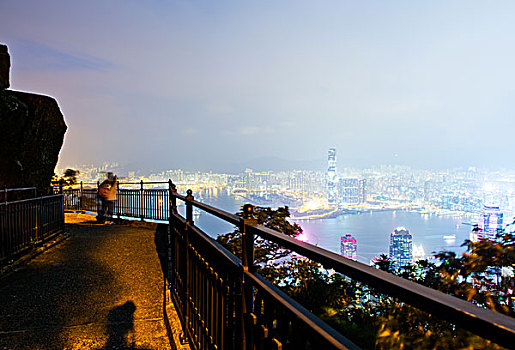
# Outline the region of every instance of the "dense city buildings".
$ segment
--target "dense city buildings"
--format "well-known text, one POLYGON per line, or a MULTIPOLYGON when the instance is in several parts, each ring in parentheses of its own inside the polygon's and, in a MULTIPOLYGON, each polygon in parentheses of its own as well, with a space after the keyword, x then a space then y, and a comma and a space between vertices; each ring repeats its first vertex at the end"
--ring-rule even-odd
POLYGON ((356 261, 357 259, 357 240, 350 234, 348 233, 341 237, 340 250, 341 255, 349 259, 356 261))
POLYGON ((280 171, 259 171, 247 169, 238 174, 191 171, 178 169, 147 173, 131 169, 124 169, 116 163, 107 163, 100 166, 82 165, 71 167, 81 171, 79 180, 86 182, 94 182, 105 177, 105 172, 112 171, 118 174, 121 182, 137 182, 142 181, 165 182, 171 179, 181 190, 186 187, 194 189, 217 187, 240 193, 246 193, 248 198, 261 205, 287 205, 292 209, 318 210, 325 209, 329 212, 331 208, 336 209, 331 215, 336 215, 348 213, 384 210, 408 210, 430 215, 466 215, 465 221, 476 225, 485 204, 494 203, 505 218, 514 216, 515 210, 515 171, 494 172, 475 168, 443 170, 414 169, 406 166, 382 166, 360 169, 347 167, 336 168, 336 149, 332 148, 328 154, 328 166, 326 170, 306 170, 296 169, 280 171))
POLYGON ((398 227, 391 233, 390 238, 389 257, 392 261, 394 267, 399 268, 413 263, 413 247, 412 236, 409 232, 405 227, 398 227))
MULTIPOLYGON (((279 171, 256 170, 248 168, 239 173, 224 173, 191 171, 176 169, 146 173, 140 170, 124 168, 116 163, 106 163, 99 166, 88 165, 70 166, 80 171, 79 180, 84 182, 84 187, 95 186, 98 180, 102 181, 109 170, 117 174, 122 187, 139 189, 141 180, 146 183, 145 188, 156 187, 167 188, 169 178, 176 185, 179 193, 185 193, 187 189, 192 189, 196 198, 201 201, 213 194, 222 193, 243 202, 266 207, 288 206, 291 221, 326 219, 346 215, 381 212, 395 212, 401 211, 418 213, 424 218, 446 217, 459 218, 457 226, 473 228, 476 224, 479 228, 470 235, 470 240, 475 241, 482 237, 493 239, 498 231, 504 229, 503 223, 515 214, 515 171, 504 170, 497 172, 474 168, 441 170, 415 169, 404 166, 385 165, 360 169, 336 166, 336 148, 328 151, 327 170, 304 170, 298 169, 279 171)), ((411 259, 407 254, 406 262, 429 258, 419 240, 413 246, 411 259)), ((441 231, 442 245, 457 245, 455 229, 441 231)), ((339 232, 335 239, 335 252, 342 248, 339 232)), ((410 226, 408 222, 397 222, 393 226, 410 226)), ((393 255, 397 254, 396 243, 390 248, 393 255)), ((435 251, 425 246, 427 252, 435 251)), ((417 227, 412 227, 418 236, 417 227)), ((394 243, 398 238, 391 238, 394 243)))

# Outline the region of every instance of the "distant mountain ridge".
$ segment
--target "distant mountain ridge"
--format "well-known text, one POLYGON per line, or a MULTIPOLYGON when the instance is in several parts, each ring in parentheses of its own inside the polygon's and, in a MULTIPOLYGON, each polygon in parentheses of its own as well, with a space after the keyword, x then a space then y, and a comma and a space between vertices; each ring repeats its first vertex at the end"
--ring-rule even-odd
POLYGON ((289 160, 278 157, 261 157, 241 162, 204 162, 200 164, 178 162, 167 165, 162 163, 158 164, 151 164, 150 162, 140 161, 132 162, 119 166, 115 169, 110 169, 121 175, 127 174, 130 171, 134 171, 137 176, 143 176, 152 173, 160 172, 168 170, 181 169, 187 171, 199 171, 206 172, 211 171, 219 173, 223 173, 236 174, 241 173, 246 169, 251 169, 257 172, 272 171, 303 170, 324 171, 325 165, 324 160, 289 160))

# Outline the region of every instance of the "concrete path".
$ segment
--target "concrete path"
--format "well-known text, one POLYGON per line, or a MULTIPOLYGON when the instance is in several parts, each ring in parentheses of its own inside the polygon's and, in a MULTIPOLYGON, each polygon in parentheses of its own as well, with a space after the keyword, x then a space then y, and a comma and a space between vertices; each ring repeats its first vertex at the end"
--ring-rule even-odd
POLYGON ((172 334, 180 331, 176 318, 168 316, 172 321, 171 329, 164 320, 164 309, 173 310, 173 306, 165 305, 164 278, 158 254, 162 238, 156 227, 135 224, 115 225, 99 225, 91 220, 95 217, 84 215, 67 216, 67 221, 76 222, 67 225, 66 229, 70 237, 27 263, 23 264, 6 276, 0 277, 0 349, 176 349, 172 334))

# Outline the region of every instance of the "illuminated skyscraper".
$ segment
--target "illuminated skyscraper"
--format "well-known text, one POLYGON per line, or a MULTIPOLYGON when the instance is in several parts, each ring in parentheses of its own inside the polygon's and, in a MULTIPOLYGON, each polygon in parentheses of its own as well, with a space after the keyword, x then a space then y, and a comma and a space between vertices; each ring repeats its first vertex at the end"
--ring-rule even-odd
POLYGON ((405 227, 397 227, 391 234, 390 238, 389 257, 392 261, 393 265, 397 268, 407 265, 411 264, 413 260, 412 236, 409 232, 405 227))
POLYGON ((351 259, 355 261, 357 260, 357 240, 350 234, 346 234, 346 235, 341 237, 341 245, 340 249, 341 251, 341 255, 347 258, 351 259))
POLYGON ((328 160, 327 179, 328 201, 333 204, 337 202, 337 184, 338 182, 336 166, 336 149, 331 147, 328 151, 328 160))
POLYGON ((502 232, 503 220, 503 213, 500 211, 499 206, 487 206, 485 205, 481 211, 478 224, 478 232, 471 232, 471 241, 477 241, 480 239, 484 239, 495 240, 497 233, 502 232))

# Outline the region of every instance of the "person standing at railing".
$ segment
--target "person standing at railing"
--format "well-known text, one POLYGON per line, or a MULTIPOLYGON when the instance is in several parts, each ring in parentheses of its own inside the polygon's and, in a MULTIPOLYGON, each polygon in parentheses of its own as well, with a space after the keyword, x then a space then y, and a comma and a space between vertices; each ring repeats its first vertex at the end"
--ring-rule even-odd
POLYGON ((114 224, 113 219, 114 205, 117 198, 117 177, 111 171, 107 175, 107 179, 102 182, 99 186, 98 192, 101 202, 101 207, 96 220, 100 223, 106 222, 106 217, 108 219, 107 223, 114 224))

